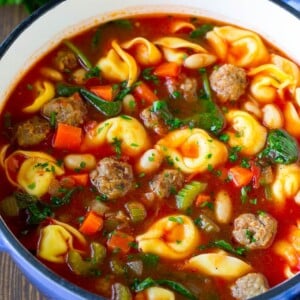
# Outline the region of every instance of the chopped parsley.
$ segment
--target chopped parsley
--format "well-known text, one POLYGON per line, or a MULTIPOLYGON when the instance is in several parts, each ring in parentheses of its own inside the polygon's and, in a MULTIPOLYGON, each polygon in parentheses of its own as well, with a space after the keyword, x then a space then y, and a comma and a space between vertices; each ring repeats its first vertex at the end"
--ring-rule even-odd
POLYGON ((122 149, 121 146, 122 142, 119 138, 115 137, 114 136, 113 141, 111 144, 113 147, 117 155, 117 157, 120 157, 122 153, 122 149))
POLYGON ((245 236, 246 234, 246 238, 251 242, 249 243, 253 243, 257 241, 256 240, 254 236, 255 234, 254 232, 249 230, 250 229, 246 229, 245 236))
POLYGON ((183 218, 181 217, 170 216, 168 219, 170 221, 175 222, 181 224, 185 223, 184 222, 183 218))

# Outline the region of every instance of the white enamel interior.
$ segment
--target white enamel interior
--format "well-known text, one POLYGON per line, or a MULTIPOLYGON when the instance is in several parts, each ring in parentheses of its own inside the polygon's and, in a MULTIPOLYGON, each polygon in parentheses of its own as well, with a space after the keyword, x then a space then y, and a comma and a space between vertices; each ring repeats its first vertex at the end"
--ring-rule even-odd
POLYGON ((76 0, 67 0, 50 10, 25 29, 6 52, 0 61, 0 111, 11 90, 15 85, 20 77, 42 56, 60 42, 62 38, 71 36, 78 32, 100 23, 121 17, 132 16, 136 14, 159 13, 182 13, 203 16, 228 22, 251 29, 259 33, 270 42, 276 45, 300 64, 300 44, 297 40, 300 32, 300 20, 290 13, 274 3, 267 0, 171 0, 86 0, 82 1, 76 0))

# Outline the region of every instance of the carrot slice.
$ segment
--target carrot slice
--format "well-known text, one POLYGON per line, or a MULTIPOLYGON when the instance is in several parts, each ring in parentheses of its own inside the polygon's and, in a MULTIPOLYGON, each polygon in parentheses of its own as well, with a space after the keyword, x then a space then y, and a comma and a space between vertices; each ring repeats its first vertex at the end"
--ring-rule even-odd
POLYGON ((246 168, 244 168, 239 166, 235 166, 230 168, 228 173, 231 178, 236 186, 237 187, 242 187, 248 184, 249 184, 252 179, 253 175, 252 171, 246 168))
POLYGON ((90 88, 90 91, 94 93, 99 97, 105 100, 109 101, 113 101, 114 95, 114 90, 112 85, 97 85, 99 86, 94 86, 90 88))
POLYGON ((155 68, 153 74, 160 77, 176 77, 179 75, 180 71, 180 65, 174 62, 166 62, 161 64, 155 68))
POLYGON ((68 178, 73 179, 76 184, 83 186, 87 186, 88 184, 89 179, 89 175, 87 173, 84 173, 80 174, 75 174, 69 175, 63 178, 68 178))
POLYGON ((91 235, 95 234, 100 231, 103 227, 103 218, 99 215, 93 211, 89 211, 86 216, 79 229, 80 232, 87 235, 91 235))
POLYGON ((209 195, 205 194, 199 194, 196 199, 195 204, 196 207, 201 207, 202 204, 211 200, 211 197, 209 195))
POLYGON ((80 147, 82 139, 82 130, 81 128, 62 123, 59 123, 57 127, 56 133, 54 137, 53 143, 53 147, 59 149, 76 150, 80 147))
POLYGON ((153 92, 147 84, 143 82, 141 82, 135 87, 134 91, 134 95, 141 100, 147 101, 146 102, 146 103, 151 104, 158 99, 157 95, 153 92))
POLYGON ((130 242, 131 244, 134 240, 134 236, 133 238, 132 236, 120 231, 114 231, 111 235, 107 242, 107 245, 111 250, 118 249, 124 254, 128 253, 130 250, 130 242))

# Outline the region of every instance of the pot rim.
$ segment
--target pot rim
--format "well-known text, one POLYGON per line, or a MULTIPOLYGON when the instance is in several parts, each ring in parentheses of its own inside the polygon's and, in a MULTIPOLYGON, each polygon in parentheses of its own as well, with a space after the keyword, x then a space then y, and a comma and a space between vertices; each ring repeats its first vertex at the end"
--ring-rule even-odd
MULTIPOLYGON (((47 267, 33 255, 21 244, 10 230, 3 219, 0 214, 0 233, 4 236, 0 238, 0 251, 6 251, 14 260, 18 257, 25 261, 42 277, 49 279, 53 284, 57 284, 61 288, 70 293, 77 299, 81 299, 100 300, 105 298, 90 292, 63 278, 47 267)), ((0 45, 0 60, 25 29, 46 13, 67 0, 51 0, 31 14, 25 19, 13 30, 9 34, 0 45)), ((284 292, 290 292, 289 296, 295 296, 300 295, 300 273, 275 286, 263 294, 250 299, 257 300, 280 300, 284 292)), ((300 11, 298 11, 294 8, 281 0, 267 0, 274 3, 290 13, 300 20, 300 11)))

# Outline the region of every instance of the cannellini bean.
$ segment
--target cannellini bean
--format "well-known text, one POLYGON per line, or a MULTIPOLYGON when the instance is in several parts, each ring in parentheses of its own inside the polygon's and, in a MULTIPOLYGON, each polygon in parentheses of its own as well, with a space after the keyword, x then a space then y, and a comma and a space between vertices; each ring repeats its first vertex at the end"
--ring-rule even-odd
POLYGON ((216 59, 217 59, 216 56, 210 54, 202 53, 199 53, 191 55, 184 60, 184 66, 187 68, 192 69, 196 69, 209 66, 210 65, 214 63, 215 63, 216 59))
POLYGON ((58 71, 54 69, 46 67, 44 67, 40 69, 40 73, 48 79, 56 81, 62 81, 63 79, 63 75, 58 71))
POLYGON ((96 166, 96 160, 94 156, 90 154, 68 154, 64 159, 64 163, 66 167, 67 168, 71 170, 77 169, 81 170, 85 170, 85 171, 94 169, 96 166))
POLYGON ((126 114, 132 114, 136 112, 137 108, 137 103, 135 97, 131 94, 129 94, 124 97, 122 102, 123 104, 123 109, 126 114))
POLYGON ((246 102, 245 102, 243 106, 244 109, 248 112, 254 115, 259 119, 262 117, 262 113, 260 108, 259 107, 259 106, 255 100, 254 101, 250 100, 246 102))
POLYGON ((231 221, 232 217, 232 210, 233 210, 231 198, 225 190, 222 190, 218 192, 216 196, 214 208, 215 208, 215 215, 218 222, 223 224, 227 224, 231 221))
POLYGON ((281 112, 277 106, 273 104, 267 104, 262 108, 263 116, 263 123, 266 127, 270 129, 274 129, 281 128, 283 125, 283 117, 281 112))
POLYGON ((137 172, 141 173, 145 173, 147 174, 152 173, 158 170, 163 160, 163 156, 161 152, 159 150, 155 149, 149 149, 140 157, 136 165, 136 168, 137 172))
POLYGON ((81 69, 78 69, 73 72, 72 77, 73 81, 77 84, 84 84, 86 81, 86 69, 85 71, 82 67, 81 69))

